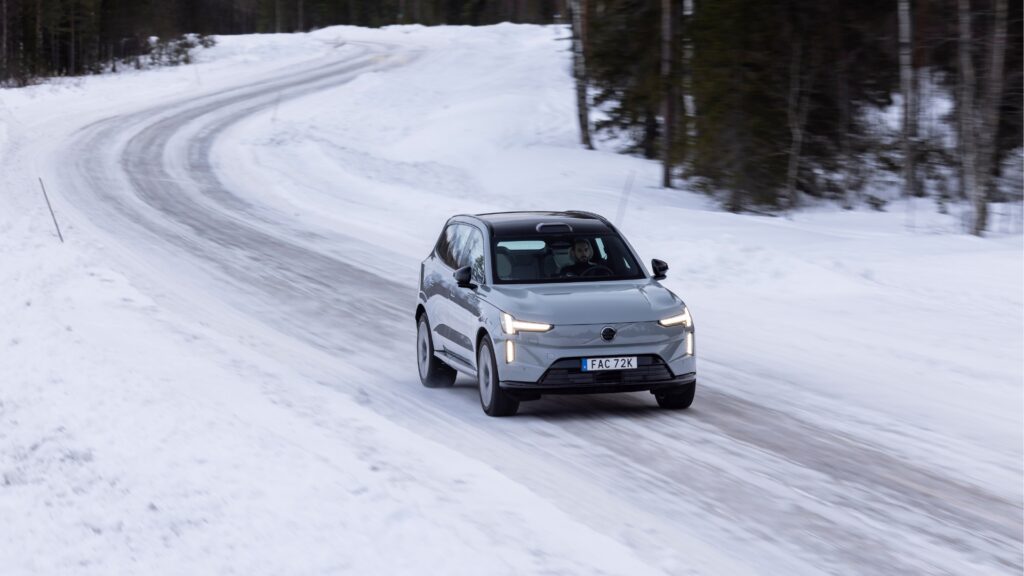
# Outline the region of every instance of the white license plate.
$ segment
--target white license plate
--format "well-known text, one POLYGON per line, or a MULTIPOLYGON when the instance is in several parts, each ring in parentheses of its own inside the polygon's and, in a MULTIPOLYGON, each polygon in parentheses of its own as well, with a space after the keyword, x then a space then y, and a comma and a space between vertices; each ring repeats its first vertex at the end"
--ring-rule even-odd
POLYGON ((583 358, 581 367, 582 371, 620 370, 637 369, 636 356, 631 357, 615 357, 593 358, 583 358))

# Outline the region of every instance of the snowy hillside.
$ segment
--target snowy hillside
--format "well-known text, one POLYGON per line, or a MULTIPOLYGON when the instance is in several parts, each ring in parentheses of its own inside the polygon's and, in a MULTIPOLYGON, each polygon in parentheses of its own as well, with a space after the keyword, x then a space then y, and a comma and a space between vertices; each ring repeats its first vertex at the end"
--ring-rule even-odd
POLYGON ((782 574, 1012 574, 1021 572, 1024 388, 1024 249, 1021 236, 965 237, 956 214, 944 217, 925 205, 892 204, 886 213, 813 209, 786 218, 727 214, 697 193, 660 190, 658 165, 608 151, 586 152, 575 145, 573 94, 563 28, 502 25, 484 28, 328 28, 311 34, 223 37, 192 66, 135 72, 0 91, 0 518, 0 562, 4 574, 422 574, 782 574), (614 218, 644 259, 661 258, 672 266, 666 284, 686 300, 697 322, 700 385, 691 411, 659 412, 649 394, 542 399, 504 421, 484 417, 470 381, 449 390, 424 390, 416 374, 412 313, 419 264, 450 214, 520 209, 586 209, 614 218), (58 242, 36 178, 45 180, 68 243, 58 242))

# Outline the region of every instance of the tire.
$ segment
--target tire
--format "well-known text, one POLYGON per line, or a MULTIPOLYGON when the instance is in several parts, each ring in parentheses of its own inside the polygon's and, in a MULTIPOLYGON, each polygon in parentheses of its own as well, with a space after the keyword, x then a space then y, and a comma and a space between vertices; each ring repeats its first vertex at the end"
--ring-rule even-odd
POLYGON ((438 388, 451 387, 456 380, 457 372, 434 355, 434 350, 429 322, 425 312, 418 321, 416 355, 420 378, 423 385, 428 388, 438 388))
POLYGON ((655 394, 656 400, 659 406, 664 409, 677 410, 687 409, 691 406, 694 400, 696 388, 696 382, 678 388, 671 393, 663 394, 655 394))
POLYGON ((489 338, 485 337, 481 339, 478 350, 477 375, 481 404, 484 412, 488 415, 494 417, 513 416, 519 408, 519 401, 501 390, 499 383, 497 364, 489 338))

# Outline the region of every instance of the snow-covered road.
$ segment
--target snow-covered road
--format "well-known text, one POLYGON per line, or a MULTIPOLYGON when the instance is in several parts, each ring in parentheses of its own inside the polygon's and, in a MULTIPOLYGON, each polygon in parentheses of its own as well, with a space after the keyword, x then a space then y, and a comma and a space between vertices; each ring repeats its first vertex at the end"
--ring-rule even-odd
MULTIPOLYGON (((385 99, 375 108, 352 108, 345 94, 383 94, 417 90, 415 72, 477 66, 471 54, 483 44, 522 39, 505 72, 514 79, 540 44, 554 40, 550 29, 498 27, 496 34, 461 46, 441 34, 340 30, 336 51, 276 69, 260 69, 211 85, 132 104, 127 111, 94 110, 59 139, 26 139, 16 154, 35 156, 63 201, 74 206, 78 231, 104 240, 101 248, 161 310, 200 322, 214 337, 295 371, 295 381, 209 392, 252 424, 260 413, 243 408, 260 397, 286 412, 265 422, 300 450, 312 435, 325 434, 317 449, 328 452, 344 445, 349 404, 397 426, 386 441, 402 443, 413 437, 454 449, 443 461, 419 461, 411 472, 482 463, 522 493, 509 498, 496 486, 494 514, 485 513, 487 484, 476 476, 463 503, 429 508, 434 521, 471 524, 488 536, 481 545, 457 528, 452 536, 476 550, 459 561, 462 542, 425 538, 450 564, 439 572, 492 572, 476 563, 491 548, 509 564, 493 570, 636 573, 640 566, 665 573, 729 574, 1013 574, 1022 571, 1019 406, 986 428, 959 423, 947 430, 932 427, 955 410, 938 404, 902 420, 890 420, 892 405, 875 409, 861 398, 835 395, 815 384, 817 360, 793 353, 767 373, 763 360, 743 355, 744 338, 736 336, 735 356, 716 344, 712 327, 695 407, 686 413, 659 412, 648 395, 557 398, 524 405, 520 417, 496 421, 481 415, 471 382, 447 391, 420 388, 412 357, 415 260, 427 250, 446 213, 491 208, 533 208, 546 200, 541 192, 520 200, 487 183, 487 165, 474 174, 433 152, 397 161, 350 127, 364 123, 398 126, 380 138, 398 139, 439 116, 412 119, 385 99), (1001 437, 985 451, 979 447, 990 437, 1001 437), (346 403, 318 405, 334 395, 346 403)), ((864 361, 863 372, 836 376, 846 383, 932 363, 927 356, 914 365, 864 361)), ((581 182, 581 194, 558 199, 553 209, 593 201, 606 213, 616 199, 581 182)), ((1021 401, 1012 367, 979 405, 1021 401)), ((375 568, 372 552, 348 569, 417 572, 423 567, 383 561, 375 568)), ((322 549, 323 564, 301 562, 301 573, 343 572, 322 549)), ((424 478, 424 492, 437 495, 448 490, 438 478, 424 478)), ((642 249, 666 246, 653 231, 638 242, 642 249)), ((244 548, 223 555, 211 572, 247 554, 244 548)), ((698 297, 696 321, 722 324, 714 310, 703 317, 698 297)), ((662 221, 641 211, 633 217, 657 229, 662 221)), ((861 364, 837 359, 831 368, 841 373, 861 364)), ((797 233, 827 237, 811 223, 797 233)), ((408 535, 395 543, 399 557, 411 543, 408 535)), ((452 147, 472 148, 451 131, 452 147)), ((191 401, 203 401, 203 388, 191 389, 191 401)), ((586 170, 570 159, 559 170, 586 170)), ((457 502, 464 488, 452 484, 450 497, 457 502)), ((1019 315, 1019 298, 1003 310, 1019 315)), ((910 346, 896 358, 923 354, 910 346)), ((782 327, 780 339, 802 332, 782 327)), ((432 94, 413 96, 431 105, 432 94)), ((527 153, 515 148, 510 163, 527 153)), ((763 302, 768 315, 777 299, 763 302)), ((754 332, 767 321, 751 320, 754 332)))

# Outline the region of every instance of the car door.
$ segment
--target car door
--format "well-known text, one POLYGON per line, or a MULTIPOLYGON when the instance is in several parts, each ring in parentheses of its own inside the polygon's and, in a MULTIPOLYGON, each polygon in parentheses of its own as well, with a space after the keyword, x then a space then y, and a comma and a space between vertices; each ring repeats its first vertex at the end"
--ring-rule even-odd
POLYGON ((478 292, 479 287, 486 284, 486 265, 484 235, 480 229, 470 224, 459 224, 458 241, 456 252, 458 268, 469 266, 472 271, 472 282, 477 285, 477 289, 455 287, 457 296, 452 301, 449 321, 455 333, 453 343, 459 348, 452 351, 466 358, 471 367, 476 365, 475 340, 479 325, 481 299, 478 292))
POLYGON ((426 302, 425 304, 430 324, 435 350, 446 351, 452 348, 451 341, 450 319, 452 306, 451 302, 456 288, 452 274, 457 264, 457 260, 454 251, 457 244, 458 223, 449 223, 442 232, 432 254, 424 263, 423 278, 423 289, 426 302))

